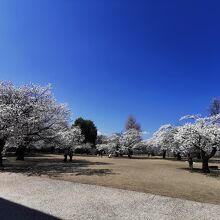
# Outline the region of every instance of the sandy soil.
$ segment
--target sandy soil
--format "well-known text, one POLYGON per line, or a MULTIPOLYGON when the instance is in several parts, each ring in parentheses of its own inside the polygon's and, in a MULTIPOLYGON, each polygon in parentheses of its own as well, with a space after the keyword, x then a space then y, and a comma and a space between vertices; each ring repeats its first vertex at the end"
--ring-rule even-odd
POLYGON ((54 155, 43 155, 45 156, 28 158, 23 162, 18 162, 13 159, 15 158, 10 158, 6 165, 4 172, 23 173, 27 175, 34 175, 81 183, 91 184, 142 192, 155 194, 191 200, 201 202, 206 202, 216 204, 220 204, 220 178, 217 174, 205 175, 200 172, 201 163, 197 163, 193 166, 197 169, 193 172, 188 171, 188 163, 184 161, 179 161, 156 159, 137 159, 97 157, 91 157, 75 156, 73 162, 63 163, 62 160, 62 156, 54 155))

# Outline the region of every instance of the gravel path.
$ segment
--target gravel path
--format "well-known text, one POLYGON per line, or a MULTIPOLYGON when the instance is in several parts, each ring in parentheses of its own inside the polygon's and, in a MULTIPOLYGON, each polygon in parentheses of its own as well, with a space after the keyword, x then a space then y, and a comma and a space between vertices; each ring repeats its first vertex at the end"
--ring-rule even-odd
POLYGON ((154 219, 158 220, 167 219, 194 219, 210 219, 220 219, 220 206, 183 200, 160 196, 123 190, 102 187, 68 182, 36 177, 29 177, 18 174, 14 174, 0 173, 0 220, 9 220, 14 219, 18 220, 33 219, 75 219, 73 220, 82 219, 127 219, 138 220, 154 219))

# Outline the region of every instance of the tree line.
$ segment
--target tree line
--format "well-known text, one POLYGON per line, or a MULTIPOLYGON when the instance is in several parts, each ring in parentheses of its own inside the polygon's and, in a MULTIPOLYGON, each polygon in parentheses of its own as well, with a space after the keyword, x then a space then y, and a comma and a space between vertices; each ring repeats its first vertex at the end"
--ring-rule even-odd
POLYGON ((129 150, 139 150, 144 153, 162 154, 162 155, 165 160, 167 151, 172 152, 179 159, 184 156, 191 160, 196 157, 202 160, 202 170, 206 173, 210 173, 209 164, 209 159, 215 155, 220 146, 220 98, 215 98, 212 103, 209 109, 209 115, 205 117, 198 115, 187 115, 180 118, 180 125, 175 125, 167 124, 163 125, 155 132, 151 138, 144 140, 142 138, 141 128, 139 124, 137 124, 134 118, 130 117, 127 122, 125 132, 102 137, 102 141, 98 144, 98 148, 104 149, 108 152, 112 152, 129 150))
POLYGON ((204 172, 210 172, 208 164, 210 158, 214 156, 219 148, 220 142, 220 98, 214 99, 209 109, 210 113, 206 118, 199 115, 189 115, 181 118, 181 124, 177 126, 169 124, 163 125, 154 133, 152 137, 146 140, 142 140, 143 133, 140 125, 131 115, 127 120, 124 131, 107 136, 103 135, 97 135, 97 129, 93 121, 79 118, 72 124, 70 116, 71 112, 67 105, 57 101, 53 95, 51 85, 43 86, 32 84, 16 86, 11 82, 0 82, 0 166, 2 166, 2 154, 12 147, 16 148, 17 160, 23 160, 27 148, 41 146, 52 147, 56 146, 62 148, 68 147, 89 148, 93 147, 111 154, 120 155, 127 154, 130 158, 133 151, 138 150, 144 153, 154 152, 159 153, 163 152, 164 159, 168 150, 172 152, 176 155, 190 156, 192 159, 196 155, 201 157, 204 172))

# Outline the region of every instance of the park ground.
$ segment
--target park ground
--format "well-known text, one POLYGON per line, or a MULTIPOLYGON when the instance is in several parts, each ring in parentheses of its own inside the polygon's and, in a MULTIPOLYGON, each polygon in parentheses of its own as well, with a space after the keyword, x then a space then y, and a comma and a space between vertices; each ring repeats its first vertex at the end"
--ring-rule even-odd
MULTIPOLYGON (((173 159, 169 159, 163 160, 159 158, 135 158, 131 159, 125 158, 109 158, 105 156, 101 158, 94 156, 74 156, 73 162, 63 163, 63 155, 43 154, 30 157, 26 157, 24 161, 16 161, 14 157, 9 157, 5 164, 4 173, 21 173, 27 176, 36 176, 47 177, 59 180, 63 180, 71 182, 96 185, 141 192, 154 194, 206 203, 210 203, 220 205, 220 181, 219 170, 212 172, 212 174, 206 175, 201 172, 201 163, 197 161, 194 165, 195 170, 192 173, 188 168, 188 163, 185 161, 177 161, 173 159)), ((213 160, 210 165, 219 165, 218 161, 213 160)))
POLYGON ((203 203, 156 195, 112 188, 71 182, 33 176, 25 176, 21 174, 0 173, 0 220, 28 220, 32 219, 43 220, 59 220, 63 219, 72 220, 99 220, 103 219, 108 220, 159 220, 209 220, 219 220, 220 212, 220 206, 211 204, 203 203))

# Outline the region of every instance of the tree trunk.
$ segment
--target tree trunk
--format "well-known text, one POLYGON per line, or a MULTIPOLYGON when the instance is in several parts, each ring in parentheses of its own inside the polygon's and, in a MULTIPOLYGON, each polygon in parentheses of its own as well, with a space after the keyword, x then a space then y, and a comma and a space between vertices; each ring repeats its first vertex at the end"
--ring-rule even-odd
POLYGON ((208 159, 209 161, 208 157, 206 157, 202 159, 202 169, 204 173, 210 173, 209 167, 208 164, 208 159))
POLYGON ((3 167, 3 162, 2 153, 2 149, 0 149, 0 167, 3 167))
POLYGON ((193 169, 193 159, 192 155, 188 154, 187 156, 190 170, 192 171, 193 169))
POLYGON ((6 143, 5 139, 0 139, 0 167, 3 167, 3 163, 2 152, 4 148, 5 143, 6 143))
POLYGON ((196 156, 198 160, 201 160, 201 155, 198 151, 198 153, 196 153, 196 156))
POLYGON ((202 165, 202 169, 204 173, 210 173, 210 172, 208 164, 210 158, 214 156, 217 150, 217 149, 218 148, 214 147, 213 146, 212 151, 209 156, 205 151, 201 150, 202 165))
POLYGON ((163 159, 167 158, 166 157, 166 150, 163 150, 163 159))
POLYGON ((25 150, 26 149, 25 146, 20 146, 18 147, 16 152, 17 156, 16 160, 24 160, 25 150))
POLYGON ((181 155, 178 151, 177 156, 177 160, 181 160, 182 158, 181 159, 181 155))

